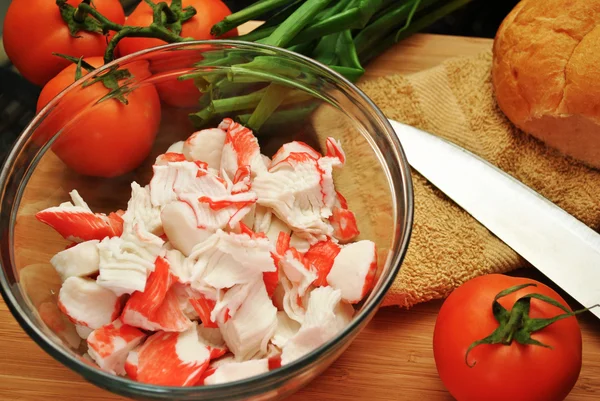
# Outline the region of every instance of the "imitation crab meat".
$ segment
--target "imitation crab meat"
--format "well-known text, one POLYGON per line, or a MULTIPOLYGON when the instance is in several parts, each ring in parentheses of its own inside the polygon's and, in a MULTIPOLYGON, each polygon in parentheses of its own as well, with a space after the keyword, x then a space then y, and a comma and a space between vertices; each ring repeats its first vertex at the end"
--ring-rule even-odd
POLYGON ((72 276, 83 277, 93 275, 99 271, 100 258, 98 248, 99 240, 90 240, 68 248, 56 254, 50 261, 52 265, 60 275, 63 281, 72 276))
POLYGON ((155 264, 156 266, 153 272, 149 276, 146 287, 143 291, 137 291, 133 293, 125 305, 122 314, 122 318, 123 322, 132 326, 151 331, 172 331, 179 332, 184 331, 192 325, 192 322, 188 319, 180 308, 179 298, 176 293, 170 289, 175 281, 170 271, 168 262, 164 258, 158 257, 155 264))
POLYGON ((355 305, 371 290, 377 269, 377 250, 372 240, 355 241, 359 233, 357 219, 334 182, 334 169, 344 167, 347 157, 338 141, 327 137, 325 155, 302 141, 284 143, 271 159, 261 153, 259 142, 251 130, 227 118, 216 128, 200 130, 185 140, 174 143, 154 160, 151 179, 145 186, 133 181, 126 210, 107 214, 94 213, 74 189, 69 202, 37 212, 37 218, 70 241, 50 261, 63 281, 55 310, 62 319, 75 323, 74 340, 86 339, 88 350, 85 360, 112 374, 155 385, 178 386, 217 385, 259 375, 289 364, 331 340, 353 320, 355 305))
POLYGON ((198 334, 195 324, 182 333, 159 332, 150 336, 137 352, 137 380, 145 383, 172 386, 190 386, 195 384, 210 362, 211 349, 198 334))
POLYGON ((353 313, 353 309, 346 306, 342 303, 342 296, 340 290, 335 290, 330 287, 319 287, 312 291, 303 323, 298 331, 287 341, 283 347, 281 363, 284 365, 300 357, 322 345, 349 323, 353 313))
POLYGON ((120 297, 109 290, 102 287, 94 281, 90 279, 72 276, 65 280, 60 290, 58 300, 58 305, 61 311, 67 315, 72 322, 89 328, 96 329, 115 320, 121 312, 122 304, 120 297))
POLYGON ((226 138, 226 132, 219 128, 215 128, 211 129, 207 129, 196 132, 189 137, 183 144, 182 152, 189 161, 202 161, 207 163, 208 167, 218 170, 221 165, 221 157, 226 138))
POLYGON ((146 334, 135 328, 122 323, 121 320, 118 319, 111 323, 95 330, 87 337, 88 353, 101 369, 114 374, 121 375, 125 375, 125 365, 128 354, 142 342, 146 338, 146 334))
POLYGON ((231 362, 223 364, 209 372, 204 379, 204 385, 221 384, 246 378, 265 373, 269 371, 269 360, 265 358, 266 359, 251 360, 240 362, 231 362))
POLYGON ((377 255, 374 242, 364 240, 349 244, 343 247, 335 258, 330 271, 326 278, 327 282, 333 287, 341 290, 342 297, 346 302, 353 303, 359 302, 371 288, 373 283, 377 268, 377 255))
POLYGON ((109 215, 94 213, 75 189, 69 193, 73 202, 64 202, 58 206, 45 209, 36 213, 36 218, 40 221, 47 224, 53 228, 66 239, 75 242, 81 242, 89 240, 100 240, 106 237, 120 236, 123 229, 123 221, 121 217, 114 212, 109 215))

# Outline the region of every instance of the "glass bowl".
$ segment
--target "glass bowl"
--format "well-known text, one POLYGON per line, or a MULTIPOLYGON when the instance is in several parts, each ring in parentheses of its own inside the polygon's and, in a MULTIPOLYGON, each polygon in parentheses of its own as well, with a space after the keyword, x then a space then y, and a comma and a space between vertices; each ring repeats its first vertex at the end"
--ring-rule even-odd
MULTIPOLYGON (((1 285, 2 295, 12 314, 30 337, 54 358, 99 387, 136 399, 169 400, 267 400, 283 398, 304 386, 336 360, 374 315, 398 272, 407 249, 412 225, 413 197, 410 170, 398 139, 382 112, 357 87, 329 68, 301 55, 274 47, 245 42, 216 40, 165 45, 120 58, 79 79, 63 91, 41 110, 15 144, 1 172, 1 285), (126 207, 132 180, 144 186, 151 177, 153 161, 172 143, 187 138, 196 130, 205 126, 215 127, 223 117, 230 117, 243 123, 253 124, 263 153, 270 157, 285 142, 300 139, 324 153, 326 137, 333 137, 340 141, 346 155, 346 166, 334 173, 335 188, 340 190, 357 217, 360 239, 369 239, 377 243, 378 267, 374 287, 356 307, 356 314, 349 325, 328 342, 292 363, 258 376, 221 385, 189 387, 170 387, 149 385, 103 372, 83 357, 86 341, 80 341, 73 326, 57 309, 57 295, 62 281, 49 263, 51 257, 70 243, 34 217, 36 212, 69 200, 68 192, 76 188, 93 211, 106 213, 126 207), (161 90, 160 110, 147 118, 161 117, 158 132, 146 157, 135 169, 109 178, 84 175, 73 169, 67 151, 56 152, 62 133, 89 118, 88 112, 107 103, 86 95, 91 81, 111 70, 135 70, 140 63, 149 67, 146 74, 137 74, 119 82, 121 92, 153 85, 161 90), (250 119, 260 102, 255 93, 273 85, 283 97, 283 102, 266 106, 273 112, 266 118, 250 119)), ((112 160, 125 154, 118 144, 105 144, 102 137, 98 146, 106 149, 100 157, 112 160)), ((71 131, 78 139, 95 133, 71 131)), ((123 121, 128 131, 136 128, 123 121)))

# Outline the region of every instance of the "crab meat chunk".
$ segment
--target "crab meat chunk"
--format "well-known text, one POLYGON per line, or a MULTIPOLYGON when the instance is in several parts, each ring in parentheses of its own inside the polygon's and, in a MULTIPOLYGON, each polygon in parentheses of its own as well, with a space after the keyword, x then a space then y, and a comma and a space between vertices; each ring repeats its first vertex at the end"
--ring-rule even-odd
POLYGON ((342 243, 348 243, 357 237, 360 233, 354 213, 348 209, 348 205, 346 199, 338 192, 336 192, 337 196, 336 202, 332 210, 332 214, 329 219, 329 221, 334 229, 333 233, 333 237, 340 241, 342 243))
POLYGON ((332 137, 328 137, 326 141, 326 156, 328 157, 335 158, 339 160, 342 167, 345 163, 346 157, 340 142, 332 137))
POLYGON ((183 153, 184 145, 184 141, 178 141, 176 142, 175 142, 168 147, 166 153, 183 153))
POLYGON ((137 375, 139 360, 139 352, 140 346, 139 346, 129 352, 126 358, 124 365, 124 369, 127 376, 133 380, 137 380, 137 375))
POLYGON ((153 165, 153 176, 148 185, 149 189, 151 205, 157 209, 160 217, 160 208, 178 199, 177 193, 184 188, 188 188, 193 186, 197 178, 200 169, 198 165, 192 162, 186 161, 174 161, 161 165, 153 165))
POLYGON ((144 383, 169 386, 191 386, 196 383, 209 364, 211 352, 210 348, 198 335, 197 327, 193 325, 183 332, 177 333, 172 333, 159 331, 148 338, 138 351, 137 380, 144 383))
POLYGON ((119 297, 112 292, 100 286, 94 280, 73 276, 65 280, 59 292, 58 302, 58 306, 62 312, 66 314, 73 323, 95 329, 99 328, 106 324, 110 323, 118 317, 121 311, 122 303, 119 297))
POLYGON ((288 158, 292 153, 305 153, 316 160, 320 158, 321 154, 307 144, 303 142, 299 141, 294 141, 283 144, 275 154, 271 160, 270 167, 274 166, 288 158))
POLYGON ((167 166, 154 166, 155 174, 151 183, 151 189, 157 188, 157 203, 166 204, 178 200, 185 202, 191 207, 195 215, 195 226, 211 231, 228 226, 233 227, 249 213, 256 201, 256 195, 252 192, 231 193, 233 185, 207 169, 200 168, 193 163, 184 162, 188 164, 176 163, 171 163, 167 166), (176 171, 176 169, 184 170, 185 174, 176 171), (191 175, 187 170, 193 171, 191 175))
POLYGON ((264 356, 268 350, 268 344, 276 329, 277 325, 277 310, 268 295, 262 280, 258 280, 251 284, 247 284, 249 287, 248 294, 241 305, 229 319, 220 318, 218 323, 222 334, 229 349, 234 355, 237 361, 246 360, 251 358, 264 356))
POLYGON ((199 318, 199 315, 196 310, 192 302, 195 295, 195 291, 188 286, 190 285, 179 283, 181 282, 176 282, 172 285, 171 289, 177 297, 179 304, 179 308, 186 317, 191 320, 195 320, 199 318))
POLYGON ((292 319, 299 323, 303 322, 305 313, 306 297, 299 296, 299 286, 292 283, 287 277, 283 275, 280 278, 281 293, 279 294, 275 290, 274 299, 274 303, 276 302, 288 315, 292 319), (281 300, 276 300, 277 296, 281 296, 281 300))
POLYGON ((175 162, 186 161, 186 157, 180 152, 166 152, 166 153, 159 155, 155 160, 154 164, 160 166, 166 165, 171 162, 175 162))
MULTIPOLYGON (((212 302, 208 301, 208 307, 211 308, 210 319, 207 324, 220 321, 223 322, 227 322, 237 311, 248 296, 253 287, 251 284, 236 285, 229 289, 223 290, 219 290, 217 294, 217 300, 212 302)), ((216 322, 217 327, 219 327, 216 322)))
POLYGON ((164 231, 173 247, 181 252, 184 256, 189 256, 194 246, 206 240, 212 233, 212 232, 203 227, 198 225, 194 210, 186 202, 178 201, 167 204, 162 210, 161 215, 161 220, 163 225, 164 231))
POLYGON ((238 168, 234 176, 232 183, 232 194, 249 191, 251 187, 251 181, 252 179, 250 166, 246 165, 238 168))
POLYGON ((324 286, 328 285, 327 281, 327 277, 331 270, 335 259, 340 252, 341 248, 338 244, 330 240, 318 242, 311 246, 305 254, 304 257, 306 261, 316 269, 317 273, 317 278, 314 282, 314 285, 319 286, 324 286))
POLYGON ((113 291, 116 295, 130 294, 136 291, 143 291, 146 285, 146 281, 149 273, 154 270, 154 262, 157 256, 161 252, 164 241, 151 233, 139 229, 134 233, 124 233, 122 237, 115 237, 102 240, 98 245, 100 260, 97 280, 98 284, 113 291))
POLYGON ((327 158, 315 159, 306 153, 291 153, 287 158, 270 168, 268 172, 260 173, 253 182, 252 188, 258 197, 258 204, 272 208, 274 213, 297 233, 319 237, 330 236, 333 230, 327 219, 331 214, 331 208, 335 201, 335 192, 331 175, 335 159, 327 158))
POLYGON ((213 385, 227 383, 240 380, 268 372, 270 364, 267 358, 251 360, 241 362, 232 362, 224 363, 214 369, 212 373, 206 377, 203 382, 204 385, 213 385))
POLYGON ((124 221, 124 232, 129 232, 133 231, 138 227, 155 235, 160 236, 163 232, 160 217, 160 209, 152 205, 150 190, 148 186, 142 187, 134 181, 131 185, 131 196, 128 202, 127 209, 122 217, 124 221))
POLYGON ((36 213, 36 218, 41 222, 50 226, 66 239, 75 242, 81 242, 91 240, 100 240, 106 237, 112 237, 121 235, 122 231, 122 218, 113 212, 108 217, 104 214, 92 212, 88 205, 81 197, 77 191, 74 190, 69 193, 73 202, 66 202, 54 207, 47 208, 36 213))
POLYGON ((288 316, 286 312, 282 311, 277 311, 277 327, 275 332, 271 340, 272 344, 273 344, 279 348, 283 348, 288 341, 297 333, 301 326, 298 322, 292 319, 288 316))
POLYGON ((282 350, 281 361, 283 366, 301 357, 319 347, 333 337, 349 323, 353 315, 354 311, 350 305, 343 303, 341 292, 328 286, 314 289, 311 293, 303 323, 297 333, 287 341, 282 350))
POLYGON ((218 229, 213 237, 202 246, 202 250, 194 254, 198 259, 194 266, 192 288, 200 289, 205 284, 217 289, 230 288, 237 284, 243 284, 251 282, 262 276, 263 272, 272 272, 277 270, 271 255, 271 244, 266 236, 255 236, 244 233, 228 233, 218 229))
POLYGON ((121 316, 122 321, 126 324, 146 330, 153 331, 159 331, 157 330, 180 332, 188 329, 192 323, 185 315, 180 307, 180 302, 176 292, 171 288, 175 280, 171 274, 168 262, 162 257, 156 258, 156 266, 154 270, 150 275, 148 279, 146 288, 142 291, 137 291, 133 293, 126 303, 121 316))
POLYGON ((212 128, 198 131, 194 133, 184 142, 182 152, 188 160, 197 161, 195 160, 202 161, 208 164, 208 167, 219 170, 221 163, 221 157, 226 138, 226 132, 219 128, 212 128))
POLYGON ((193 265, 192 261, 183 254, 183 253, 176 249, 172 248, 172 244, 170 243, 165 244, 165 248, 164 257, 167 261, 170 267, 171 274, 175 277, 178 282, 184 284, 189 284, 191 279, 191 269, 193 265))
MULTIPOLYGON (((304 317, 306 300, 310 286, 317 278, 317 273, 314 267, 310 266, 299 252, 293 248, 288 248, 279 260, 279 264, 283 273, 280 277, 280 281, 284 291, 283 300, 282 299, 283 308, 290 318, 302 324, 304 317)), ((277 247, 279 252, 282 244, 278 243, 277 247)))
POLYGON ((267 170, 261 155, 258 141, 251 130, 228 118, 225 118, 218 127, 226 131, 226 136, 222 151, 220 169, 224 171, 232 180, 239 168, 243 166, 249 166, 253 176, 267 170))
POLYGON ((118 319, 111 323, 95 330, 87 337, 88 353, 101 369, 113 374, 122 375, 126 375, 125 366, 126 360, 130 352, 139 345, 146 336, 146 334, 134 327, 124 324, 118 319))
POLYGON ((195 213, 197 225, 213 231, 227 227, 233 227, 239 223, 250 211, 257 199, 256 195, 252 192, 242 192, 237 194, 209 195, 198 196, 194 193, 182 193, 179 198, 190 205, 195 213))
POLYGON ((280 261, 280 265, 283 272, 293 285, 297 288, 297 292, 300 297, 304 296, 313 282, 317 279, 317 271, 310 265, 309 265, 301 254, 293 248, 289 248, 284 254, 280 261))
POLYGON ((98 248, 99 240, 90 240, 85 242, 79 243, 60 252, 51 258, 50 262, 60 276, 63 281, 72 276, 83 277, 92 275, 98 272, 100 260, 98 248))
POLYGON ((343 300, 350 303, 356 303, 360 301, 372 287, 377 269, 377 255, 375 243, 369 240, 362 240, 344 246, 336 257, 330 272, 326 277, 327 283, 333 287, 341 290, 343 300))

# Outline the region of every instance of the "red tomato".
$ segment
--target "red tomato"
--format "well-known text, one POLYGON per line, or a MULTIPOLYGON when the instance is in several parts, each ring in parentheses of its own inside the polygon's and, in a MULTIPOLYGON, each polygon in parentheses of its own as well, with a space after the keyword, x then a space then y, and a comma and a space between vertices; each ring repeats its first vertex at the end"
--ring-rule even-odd
MULTIPOLYGON (((221 0, 182 0, 182 7, 193 6, 197 12, 192 18, 182 24, 181 37, 191 37, 197 40, 217 39, 209 33, 212 26, 232 13, 221 0)), ((192 80, 180 81, 170 80, 156 85, 160 96, 165 103, 179 107, 192 107, 197 105, 199 94, 192 80)), ((151 38, 124 38, 118 45, 120 55, 124 56, 145 49, 166 44, 163 40, 151 38)), ((148 4, 141 2, 126 20, 126 25, 137 26, 149 26, 153 20, 152 10, 148 4)), ((237 29, 233 29, 219 38, 224 38, 237 36, 237 29)), ((166 0, 166 4, 171 4, 171 0, 166 0)))
MULTIPOLYGON (((161 113, 159 97, 154 86, 147 84, 136 88, 125 96, 129 104, 124 104, 116 99, 97 101, 110 92, 101 81, 86 87, 77 87, 62 98, 57 106, 37 130, 36 140, 46 141, 60 129, 62 132, 51 148, 65 164, 80 174, 103 177, 114 177, 128 172, 138 167, 149 154, 159 127, 161 113)), ((37 103, 38 112, 67 86, 73 83, 76 66, 73 64, 62 71, 43 88, 37 103)), ((150 76, 147 61, 137 61, 124 66, 139 81, 150 76)), ((84 59, 93 66, 98 67, 103 64, 102 56, 84 59)))
MULTIPOLYGON (((570 309, 562 297, 544 284, 531 279, 495 274, 490 274, 470 280, 451 293, 442 306, 436 321, 433 340, 434 357, 440 378, 451 394, 459 401, 483 400, 490 401, 562 401, 574 386, 579 376, 582 363, 582 341, 581 332, 576 318, 572 316, 555 322, 531 335, 533 339, 553 347, 549 348, 537 345, 523 345, 514 340, 509 345, 499 344, 484 344, 474 347, 468 356, 469 367, 465 359, 468 348, 473 342, 489 336, 499 325, 492 312, 493 299, 498 293, 513 286, 532 282, 538 286, 524 288, 499 299, 499 303, 510 312, 518 299, 527 294, 536 293, 548 296, 570 309)), ((549 318, 565 313, 561 309, 539 299, 531 299, 530 318, 549 318)))
MULTIPOLYGON (((100 34, 83 31, 79 31, 76 37, 71 36, 67 24, 62 18, 58 7, 53 0, 13 0, 10 4, 4 21, 3 40, 5 50, 10 60, 25 78, 36 85, 43 85, 63 69, 69 65, 69 61, 51 54, 55 52, 78 57, 102 56, 107 46, 107 38, 100 34)), ((119 0, 94 0, 93 4, 104 16, 116 23, 123 24, 125 19, 124 12, 119 0)), ((77 6, 82 0, 68 0, 68 5, 77 6)))

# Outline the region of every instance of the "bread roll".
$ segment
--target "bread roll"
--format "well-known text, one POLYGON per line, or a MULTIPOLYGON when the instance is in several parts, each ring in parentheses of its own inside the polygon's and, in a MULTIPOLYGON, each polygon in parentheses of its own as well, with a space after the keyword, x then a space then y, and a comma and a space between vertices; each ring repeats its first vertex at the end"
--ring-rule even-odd
POLYGON ((600 0, 523 0, 513 9, 500 26, 494 42, 492 76, 498 105, 507 117, 519 128, 543 141, 548 145, 593 167, 600 168, 600 0))

